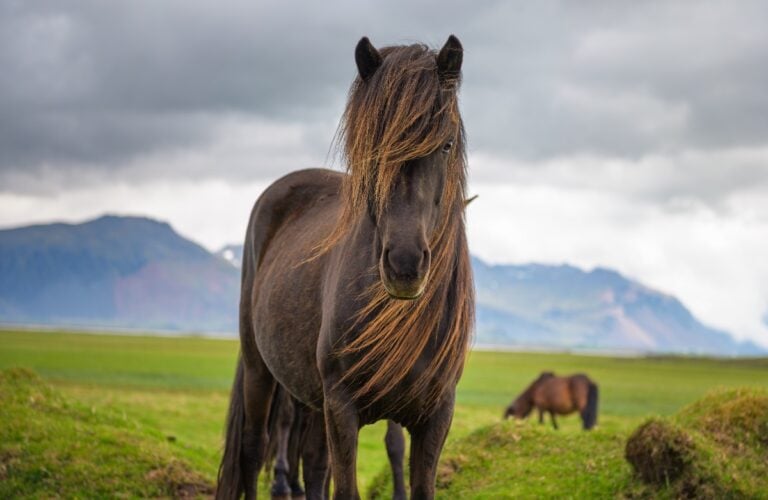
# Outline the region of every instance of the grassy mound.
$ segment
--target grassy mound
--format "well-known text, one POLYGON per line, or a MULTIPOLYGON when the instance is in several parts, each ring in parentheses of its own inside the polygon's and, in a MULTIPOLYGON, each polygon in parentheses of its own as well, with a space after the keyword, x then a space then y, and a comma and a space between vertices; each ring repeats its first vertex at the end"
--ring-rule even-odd
POLYGON ((651 484, 664 485, 677 480, 688 472, 695 461, 695 454, 696 450, 693 440, 685 431, 660 419, 650 419, 638 428, 630 437, 626 445, 625 456, 642 480, 651 484))
MULTIPOLYGON (((623 491, 631 478, 630 470, 623 458, 623 444, 630 426, 638 420, 627 423, 614 417, 605 417, 593 432, 582 432, 578 419, 563 419, 561 430, 555 431, 549 426, 531 422, 501 421, 481 428, 462 438, 449 443, 441 456, 437 480, 437 498, 611 498, 618 491, 623 491)), ((391 498, 390 473, 385 469, 370 485, 369 494, 372 498, 391 498)))
MULTIPOLYGON (((576 419, 563 419, 560 432, 530 421, 523 422, 506 421, 484 426, 457 440, 449 441, 440 460, 437 482, 439 498, 768 498, 768 391, 760 389, 735 389, 714 392, 688 406, 672 417, 641 420, 603 414, 600 426, 592 432, 582 432, 576 419)), ((390 474, 386 466, 369 486, 370 498, 391 498, 390 474)))
POLYGON ((714 392, 685 408, 674 417, 667 419, 650 419, 638 428, 627 441, 625 455, 638 477, 648 485, 648 494, 659 494, 687 498, 768 498, 768 391, 756 389, 739 389, 714 392))
POLYGON ((0 498, 33 497, 189 497, 213 493, 212 485, 202 475, 174 456, 171 442, 159 432, 144 428, 138 423, 115 411, 100 409, 69 400, 47 385, 31 371, 20 369, 0 371, 0 498))

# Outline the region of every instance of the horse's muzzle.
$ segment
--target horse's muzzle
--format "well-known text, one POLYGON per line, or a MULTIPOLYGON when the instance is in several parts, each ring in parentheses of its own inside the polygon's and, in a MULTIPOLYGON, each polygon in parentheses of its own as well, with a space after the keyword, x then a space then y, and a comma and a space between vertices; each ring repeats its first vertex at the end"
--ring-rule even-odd
POLYGON ((413 300, 419 298, 423 293, 426 285, 430 262, 430 254, 428 250, 420 250, 416 252, 407 252, 397 249, 384 249, 379 264, 380 277, 384 286, 390 297, 403 300, 413 300))

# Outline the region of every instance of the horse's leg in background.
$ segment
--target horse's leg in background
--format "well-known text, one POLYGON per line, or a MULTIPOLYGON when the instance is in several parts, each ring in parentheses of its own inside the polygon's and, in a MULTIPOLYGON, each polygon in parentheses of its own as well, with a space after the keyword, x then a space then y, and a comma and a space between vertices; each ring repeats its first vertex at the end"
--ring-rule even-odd
POLYGON ((552 424, 555 430, 558 430, 558 424, 557 424, 555 415, 554 411, 549 411, 550 415, 552 424))
POLYGON ((288 456, 289 441, 291 437, 291 431, 293 426, 294 414, 294 409, 293 398, 283 388, 279 387, 276 389, 279 393, 275 399, 276 405, 272 410, 276 414, 269 418, 275 418, 275 436, 269 436, 273 439, 276 439, 276 457, 274 467, 274 475, 271 490, 272 499, 287 499, 291 497, 291 488, 289 482, 290 466, 288 456))
POLYGON ((304 416, 304 411, 299 402, 293 400, 293 417, 287 449, 288 475, 288 481, 293 499, 299 499, 304 498, 305 494, 299 479, 301 447, 303 438, 304 416))
POLYGON ((398 500, 405 500, 407 497, 405 487, 403 471, 403 461, 405 449, 405 440, 402 427, 398 424, 388 419, 387 424, 387 431, 385 437, 385 443, 393 478, 393 499, 398 500))
POLYGON ((538 416, 539 424, 544 424, 544 413, 543 409, 539 408, 538 411, 538 416))
POLYGON ((302 447, 303 475, 307 500, 313 500, 327 499, 329 482, 328 473, 328 451, 323 413, 313 411, 305 407, 302 410, 302 419, 304 427, 304 436, 302 440, 302 447))
POLYGON ((438 461, 451 423, 453 412, 453 399, 437 407, 434 413, 424 422, 409 428, 411 436, 410 471, 411 495, 412 500, 421 499, 433 499, 435 495, 435 484, 438 461))

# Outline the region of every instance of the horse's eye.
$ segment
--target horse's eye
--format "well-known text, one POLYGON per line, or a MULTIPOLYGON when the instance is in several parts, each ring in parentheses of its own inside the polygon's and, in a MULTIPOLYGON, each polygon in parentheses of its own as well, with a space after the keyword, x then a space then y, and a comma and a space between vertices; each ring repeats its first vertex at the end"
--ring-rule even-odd
POLYGON ((442 150, 443 153, 449 153, 453 145, 453 140, 450 140, 446 142, 443 147, 442 150))

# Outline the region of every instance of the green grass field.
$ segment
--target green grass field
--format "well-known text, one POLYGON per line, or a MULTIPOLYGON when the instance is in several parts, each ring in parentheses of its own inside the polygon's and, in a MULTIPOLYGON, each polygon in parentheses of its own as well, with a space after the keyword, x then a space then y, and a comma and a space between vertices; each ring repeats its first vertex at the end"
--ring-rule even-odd
MULTIPOLYGON (((664 357, 654 358, 631 358, 561 354, 472 352, 459 387, 456 412, 440 473, 445 498, 466 497, 614 496, 619 492, 633 491, 633 477, 622 456, 627 435, 649 415, 671 415, 715 387, 768 387, 768 359, 724 360, 664 357), (597 431, 581 433, 577 416, 562 418, 560 432, 531 421, 498 423, 504 406, 544 369, 559 373, 586 372, 600 384, 600 419, 597 431), (496 461, 495 445, 510 466, 483 477, 483 461, 496 461), (466 448, 473 438, 496 444, 478 455, 466 448)), ((33 384, 17 390, 34 395, 8 399, 0 409, 0 425, 12 430, 0 431, 0 481, 10 490, 0 490, 0 496, 19 493, 42 497, 63 495, 88 496, 95 483, 77 479, 78 473, 95 467, 87 458, 94 451, 85 445, 80 456, 73 450, 75 468, 65 481, 55 467, 64 463, 54 448, 66 446, 66 436, 86 432, 83 422, 93 417, 94 442, 119 443, 126 451, 124 457, 99 457, 101 470, 114 472, 121 463, 136 474, 125 474, 125 480, 175 474, 181 483, 213 483, 220 453, 223 424, 238 347, 236 341, 195 338, 170 338, 20 331, 0 331, 0 368, 21 367, 35 371, 52 390, 51 394, 33 384), (66 413, 75 424, 62 427, 57 439, 37 443, 44 474, 27 461, 26 469, 20 465, 31 435, 38 436, 58 421, 24 402, 39 396, 41 408, 69 407, 66 413), (141 476, 140 468, 155 464, 156 475, 141 476)), ((372 493, 386 491, 384 427, 381 423, 364 428, 360 440, 358 475, 362 491, 372 493)), ((157 496, 163 489, 133 490, 125 484, 126 496, 157 496)), ((5 387, 21 387, 20 383, 7 381, 5 387)))

